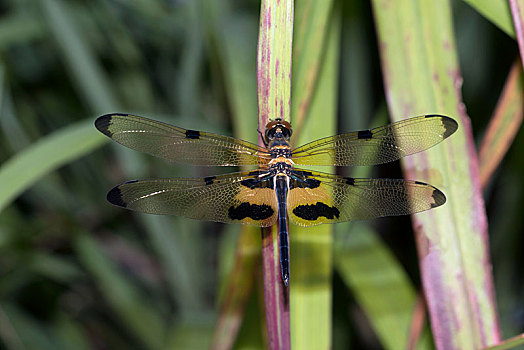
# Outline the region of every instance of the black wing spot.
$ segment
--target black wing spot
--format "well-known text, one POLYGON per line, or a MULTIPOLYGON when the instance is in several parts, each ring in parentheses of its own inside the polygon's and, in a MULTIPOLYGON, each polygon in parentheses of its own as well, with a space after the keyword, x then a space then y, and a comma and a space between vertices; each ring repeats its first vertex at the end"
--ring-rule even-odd
POLYGON ((205 184, 206 185, 210 185, 214 183, 214 179, 216 179, 216 176, 209 176, 204 178, 205 184))
POLYGON ((433 191, 432 196, 432 197, 434 200, 435 201, 431 204, 431 208, 433 208, 438 207, 442 205, 446 202, 446 198, 444 194, 439 190, 435 188, 433 191))
POLYGON ((264 204, 260 205, 252 204, 245 202, 236 207, 232 205, 228 211, 228 216, 233 220, 242 220, 246 218, 250 218, 254 220, 262 220, 270 218, 274 214, 274 210, 271 206, 264 204))
POLYGON ((453 119, 448 117, 443 117, 443 124, 445 128, 445 130, 443 136, 445 138, 446 138, 450 136, 457 131, 458 127, 458 123, 453 119))
MULTIPOLYGON (((114 187, 114 188, 110 190, 107 194, 107 199, 111 204, 125 208, 127 205, 123 200, 121 191, 119 187, 114 187)), ((130 183, 132 182, 127 182, 130 183)))
POLYGON ((308 178, 308 176, 313 176, 313 173, 309 171, 297 170, 293 170, 290 183, 290 189, 297 188, 308 188, 313 189, 319 187, 322 181, 312 178, 308 178))
POLYGON ((272 177, 267 179, 261 180, 254 178, 249 178, 241 181, 240 183, 244 186, 251 189, 260 188, 266 188, 273 189, 273 184, 272 177))
POLYGON ((200 137, 200 132, 195 130, 186 130, 185 134, 186 138, 191 139, 199 139, 200 137))
POLYGON ((367 129, 369 130, 366 130, 358 131, 358 139, 371 139, 373 136, 371 130, 367 129))
POLYGON ((335 207, 329 206, 321 202, 317 202, 316 204, 308 205, 300 205, 293 209, 293 213, 298 217, 302 219, 312 221, 316 220, 320 217, 324 217, 330 219, 338 218, 340 214, 339 210, 335 207))
POLYGON ((109 127, 111 124, 112 116, 116 114, 107 114, 97 118, 95 121, 95 126, 99 131, 107 136, 111 137, 113 134, 110 130, 109 132, 109 127))
POLYGON ((300 170, 293 170, 293 174, 295 175, 302 176, 312 176, 313 174, 312 172, 300 170))
POLYGON ((454 133, 455 133, 458 128, 458 124, 457 121, 452 118, 446 116, 440 115, 426 115, 425 118, 440 118, 444 127, 445 130, 442 136, 443 136, 444 139, 450 136, 454 133))
POLYGON ((309 178, 305 180, 305 182, 298 181, 300 182, 297 183, 301 183, 306 185, 304 186, 307 188, 313 189, 319 187, 321 183, 321 181, 316 179, 309 178))
POLYGON ((354 186, 355 184, 355 179, 351 177, 345 177, 342 179, 346 180, 346 184, 354 186))
POLYGON ((297 188, 307 188, 312 189, 320 187, 321 181, 316 179, 311 178, 307 178, 305 179, 291 179, 290 184, 290 188, 291 190, 297 188))

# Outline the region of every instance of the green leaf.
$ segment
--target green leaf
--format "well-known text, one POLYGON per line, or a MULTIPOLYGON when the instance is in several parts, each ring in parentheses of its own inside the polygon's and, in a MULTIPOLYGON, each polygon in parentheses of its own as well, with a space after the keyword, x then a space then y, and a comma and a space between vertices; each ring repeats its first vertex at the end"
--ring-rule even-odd
POLYGON ((93 120, 86 120, 69 126, 43 138, 23 151, 18 153, 2 165, 0 169, 0 181, 3 185, 0 188, 0 211, 8 205, 19 195, 30 187, 43 176, 65 164, 77 159, 101 145, 106 141, 104 137, 97 133, 93 126, 93 120))
POLYGON ((515 37, 515 31, 513 26, 513 22, 511 17, 510 6, 506 0, 463 0, 475 9, 481 14, 496 25, 507 34, 512 37, 515 37))
POLYGON ((454 349, 468 349, 479 348, 497 342, 501 337, 496 313, 487 234, 487 222, 478 175, 478 165, 469 119, 462 104, 460 93, 461 77, 458 67, 452 27, 451 9, 448 1, 434 1, 401 0, 393 2, 381 0, 373 0, 386 93, 391 117, 395 121, 411 116, 436 113, 452 116, 459 122, 459 130, 449 139, 430 150, 404 159, 403 166, 406 177, 432 183, 447 195, 447 203, 442 207, 412 216, 418 247, 420 268, 435 341, 437 348, 454 349))
POLYGON ((165 323, 146 298, 117 268, 113 262, 102 252, 102 247, 92 238, 86 234, 79 234, 75 240, 75 247, 81 261, 86 268, 93 276, 102 294, 114 311, 119 317, 122 324, 128 328, 131 333, 145 345, 153 349, 159 349, 163 348, 166 328, 165 323))
MULTIPOLYGON (((257 108, 256 79, 256 19, 229 12, 225 1, 215 0, 207 0, 205 8, 208 18, 206 22, 211 47, 217 51, 216 57, 221 64, 228 102, 231 108, 234 132, 236 137, 253 142, 258 138, 255 112, 257 108)), ((216 349, 229 349, 236 343, 239 330, 247 328, 245 316, 246 309, 249 298, 254 296, 252 287, 257 276, 256 272, 260 261, 260 229, 252 227, 242 226, 235 242, 236 248, 227 248, 231 256, 220 255, 221 260, 233 260, 220 288, 219 299, 220 309, 214 332, 211 348, 216 349)), ((260 325, 256 322, 252 322, 255 331, 260 333, 260 325)))
MULTIPOLYGON (((408 349, 408 337, 414 309, 416 302, 416 292, 403 268, 394 256, 378 237, 375 231, 365 224, 361 223, 354 223, 350 224, 340 224, 336 226, 335 264, 344 281, 352 290, 359 305, 364 311, 383 346, 387 349, 408 349)), ((429 343, 421 344, 418 348, 429 348, 429 343)))
POLYGON ((199 224, 198 222, 191 220, 144 214, 137 214, 150 239, 152 246, 155 250, 159 260, 166 271, 166 281, 170 289, 171 294, 174 301, 177 305, 182 318, 200 312, 204 309, 201 284, 199 284, 199 273, 198 265, 200 261, 191 263, 191 260, 197 258, 198 254, 193 254, 195 247, 202 248, 197 244, 191 244, 199 238, 195 233, 195 225, 199 224))
POLYGON ((29 315, 16 306, 11 304, 3 303, 0 307, 0 321, 2 328, 0 335, 7 346, 13 349, 44 350, 61 349, 60 342, 52 336, 48 329, 40 322, 29 315))
POLYGON ((170 338, 166 346, 160 349, 170 349, 174 350, 181 349, 193 349, 197 350, 202 349, 202 350, 210 348, 210 343, 212 331, 212 322, 208 319, 199 319, 198 321, 181 323, 181 322, 175 324, 169 332, 170 338))

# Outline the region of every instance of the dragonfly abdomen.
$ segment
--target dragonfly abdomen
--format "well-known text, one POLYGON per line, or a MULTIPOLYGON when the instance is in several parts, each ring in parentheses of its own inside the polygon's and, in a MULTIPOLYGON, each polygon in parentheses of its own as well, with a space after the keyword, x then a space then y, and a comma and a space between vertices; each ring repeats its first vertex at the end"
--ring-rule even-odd
POLYGON ((283 282, 287 287, 289 280, 289 248, 288 239, 287 216, 287 209, 286 205, 288 188, 288 177, 280 175, 275 178, 275 186, 278 204, 278 219, 279 241, 280 257, 281 273, 283 282))

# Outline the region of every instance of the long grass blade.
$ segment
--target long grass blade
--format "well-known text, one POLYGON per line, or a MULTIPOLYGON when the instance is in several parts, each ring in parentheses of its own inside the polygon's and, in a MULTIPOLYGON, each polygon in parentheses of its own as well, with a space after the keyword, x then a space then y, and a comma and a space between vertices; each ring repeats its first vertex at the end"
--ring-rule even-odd
POLYGON ((471 130, 471 126, 460 99, 461 76, 457 64, 453 35, 450 5, 448 1, 430 2, 403 0, 394 2, 375 0, 373 6, 376 19, 386 93, 392 119, 396 121, 410 116, 428 113, 440 113, 453 116, 460 121, 459 131, 448 140, 434 149, 405 159, 403 163, 405 177, 429 182, 443 190, 449 201, 443 207, 413 216, 413 225, 416 232, 420 268, 435 342, 438 349, 474 349, 498 342, 500 334, 495 304, 487 235, 487 223, 478 174, 478 165, 471 130))
POLYGON ((293 50, 293 80, 292 117, 295 128, 294 132, 295 140, 298 140, 305 119, 309 112, 310 105, 312 101, 314 92, 317 87, 317 81, 322 59, 325 53, 324 49, 328 31, 329 21, 333 5, 333 0, 318 1, 304 0, 297 2, 295 17, 296 26, 293 50))
POLYGON ((108 80, 104 74, 100 65, 96 60, 94 54, 79 30, 76 26, 73 18, 65 3, 61 0, 43 0, 41 3, 45 20, 55 38, 65 63, 75 80, 75 85, 79 88, 79 92, 93 111, 102 114, 111 111, 117 110, 117 101, 114 96, 108 80))
MULTIPOLYGON (((296 27, 295 36, 299 54, 294 50, 293 67, 301 67, 302 73, 293 74, 292 98, 301 102, 292 104, 292 118, 295 129, 300 131, 294 135, 297 145, 335 133, 336 127, 339 47, 340 35, 340 12, 334 11, 332 1, 313 1, 297 1, 296 10, 296 27), (320 51, 323 55, 317 56, 320 51)), ((307 228, 292 226, 290 232, 290 242, 292 274, 290 288, 292 348, 303 349, 331 349, 332 319, 332 286, 331 282, 332 270, 332 225, 321 225, 307 228)), ((324 167, 322 171, 331 170, 324 167)))

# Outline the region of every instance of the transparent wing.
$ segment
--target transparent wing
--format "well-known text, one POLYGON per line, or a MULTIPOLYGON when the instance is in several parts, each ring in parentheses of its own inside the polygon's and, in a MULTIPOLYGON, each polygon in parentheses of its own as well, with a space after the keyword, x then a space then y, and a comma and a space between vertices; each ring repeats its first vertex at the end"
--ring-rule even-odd
POLYGON ((265 227, 273 225, 276 221, 278 207, 275 193, 273 189, 271 180, 260 181, 260 177, 265 173, 259 171, 235 173, 219 176, 211 176, 203 178, 179 178, 130 181, 115 187, 108 193, 107 198, 110 203, 125 208, 141 212, 153 214, 162 214, 182 216, 194 219, 230 223, 239 223, 265 227))
POLYGON ((292 151, 294 163, 298 165, 325 165, 348 166, 373 165, 391 162, 407 155, 413 154, 430 148, 453 134, 458 128, 457 122, 453 119, 445 116, 435 115, 428 115, 408 119, 377 128, 337 135, 320 139, 297 148, 292 151))
POLYGON ((326 223, 333 223, 356 220, 370 219, 387 216, 405 215, 423 211, 443 205, 447 199, 439 189, 423 182, 398 179, 360 179, 345 177, 322 173, 297 170, 291 181, 287 200, 289 217, 295 224, 303 226, 311 226, 326 223))
POLYGON ((266 150, 246 141, 216 134, 184 129, 142 117, 124 114, 110 114, 99 117, 94 124, 98 130, 115 141, 129 148, 153 155, 171 162, 201 165, 234 166, 243 165, 259 165, 266 164, 271 157, 266 150))

